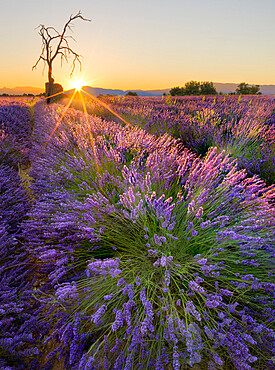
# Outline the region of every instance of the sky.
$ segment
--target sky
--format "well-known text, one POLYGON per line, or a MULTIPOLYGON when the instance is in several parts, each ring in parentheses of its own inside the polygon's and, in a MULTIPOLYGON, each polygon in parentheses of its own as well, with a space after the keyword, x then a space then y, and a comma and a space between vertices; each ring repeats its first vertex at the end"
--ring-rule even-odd
POLYGON ((71 14, 75 14, 80 10, 85 18, 90 18, 91 22, 75 20, 72 35, 76 41, 70 40, 70 47, 83 56, 81 73, 77 65, 73 80, 70 76, 70 64, 60 67, 60 60, 55 60, 53 67, 55 82, 61 83, 65 89, 72 87, 74 79, 81 79, 87 85, 97 87, 119 89, 161 89, 182 86, 189 80, 236 83, 245 82, 252 84, 275 84, 275 24, 274 20, 275 8, 275 0, 109 0, 23 0, 0 0, 0 88, 5 87, 28 86, 43 87, 47 79, 47 71, 41 62, 34 71, 32 67, 41 53, 41 38, 38 33, 40 24, 52 26, 61 31, 71 14))

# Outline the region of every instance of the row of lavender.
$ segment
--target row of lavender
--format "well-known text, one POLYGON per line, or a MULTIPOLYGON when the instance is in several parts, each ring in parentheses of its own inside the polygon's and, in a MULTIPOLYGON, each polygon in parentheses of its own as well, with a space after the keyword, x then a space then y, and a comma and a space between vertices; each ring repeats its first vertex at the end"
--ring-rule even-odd
POLYGON ((60 362, 65 369, 178 369, 196 364, 209 369, 275 369, 273 354, 275 349, 274 314, 274 270, 275 188, 266 186, 259 177, 248 177, 227 154, 211 147, 203 159, 197 157, 167 134, 156 137, 139 128, 122 126, 116 123, 85 115, 70 109, 57 129, 62 113, 60 106, 54 104, 49 107, 40 102, 36 107, 33 135, 32 178, 32 195, 35 200, 24 224, 24 245, 33 260, 37 261, 36 273, 39 286, 35 293, 36 302, 41 302, 44 322, 51 325, 41 351, 48 352, 47 369, 60 362))
MULTIPOLYGON (((210 147, 214 146, 238 159, 239 168, 245 168, 249 175, 257 174, 261 176, 268 185, 275 182, 275 100, 269 97, 237 96, 217 97, 188 97, 144 98, 108 98, 107 102, 113 106, 119 113, 131 123, 142 127, 148 132, 160 135, 168 133, 176 138, 180 138, 182 143, 198 155, 205 155, 210 147)), ((100 112, 100 108, 90 101, 90 112, 96 110, 100 112)))
POLYGON ((28 365, 25 359, 32 355, 38 354, 34 337, 35 317, 34 313, 35 305, 32 298, 33 270, 29 256, 22 244, 22 232, 21 225, 30 207, 30 199, 18 174, 18 165, 26 165, 30 162, 27 154, 31 147, 31 140, 32 121, 29 106, 25 103, 18 100, 12 101, 5 99, 0 100, 0 122, 1 126, 0 149, 0 250, 1 254, 0 273, 0 369, 26 369, 28 365))
POLYGON ((29 153, 31 146, 31 139, 32 121, 30 113, 30 107, 28 102, 18 99, 13 100, 6 98, 1 98, 0 103, 0 138, 1 142, 0 151, 0 164, 7 164, 17 170, 19 164, 24 166, 28 166, 29 160, 29 153))

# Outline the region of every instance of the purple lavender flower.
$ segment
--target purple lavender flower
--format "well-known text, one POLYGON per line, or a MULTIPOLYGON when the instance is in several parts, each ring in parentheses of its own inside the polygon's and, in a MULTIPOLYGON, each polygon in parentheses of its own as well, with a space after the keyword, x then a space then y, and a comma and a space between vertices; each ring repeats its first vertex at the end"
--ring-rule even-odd
POLYGON ((189 288, 192 290, 202 294, 206 294, 206 292, 203 287, 199 286, 199 284, 195 281, 189 281, 189 288))
POLYGON ((140 280, 139 276, 136 276, 136 285, 140 286, 141 282, 141 278, 140 280))
POLYGON ((124 317, 123 316, 123 312, 121 310, 117 310, 116 313, 115 321, 113 322, 112 327, 112 331, 118 331, 116 330, 123 326, 123 321, 124 317))
POLYGON ((107 306, 106 305, 102 305, 91 317, 91 321, 96 324, 97 324, 97 323, 102 316, 103 316, 107 309, 107 306))
POLYGON ((167 287, 170 285, 170 272, 171 271, 167 270, 165 272, 165 283, 167 287))
POLYGON ((105 295, 104 298, 104 300, 110 301, 113 297, 115 295, 112 294, 108 294, 110 295, 105 295))
POLYGON ((208 294, 208 296, 206 300, 205 305, 210 308, 215 308, 219 306, 220 306, 220 305, 222 301, 222 297, 218 295, 212 294, 208 294))
POLYGON ((193 316, 199 321, 201 321, 201 316, 199 312, 197 310, 195 306, 192 301, 188 301, 186 302, 185 311, 189 313, 193 316))
POLYGON ((179 370, 180 369, 179 356, 178 352, 178 348, 179 347, 175 346, 173 348, 173 367, 175 370, 179 370))
POLYGON ((149 249, 148 252, 148 254, 152 256, 153 255, 157 255, 158 251, 156 248, 155 250, 149 249))
POLYGON ((58 287, 55 293, 57 300, 61 301, 67 299, 67 298, 72 299, 77 297, 77 288, 75 283, 74 282, 72 283, 64 283, 59 286, 58 287))

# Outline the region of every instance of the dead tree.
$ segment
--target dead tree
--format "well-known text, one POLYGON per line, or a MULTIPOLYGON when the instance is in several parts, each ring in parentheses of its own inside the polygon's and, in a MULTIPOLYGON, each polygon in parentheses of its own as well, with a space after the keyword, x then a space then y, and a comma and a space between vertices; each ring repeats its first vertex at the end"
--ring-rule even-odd
MULTIPOLYGON (((76 62, 78 62, 81 70, 81 55, 72 50, 69 44, 70 39, 74 40, 73 36, 68 36, 65 34, 69 31, 67 30, 72 31, 72 22, 77 19, 81 19, 85 21, 91 21, 82 16, 81 11, 80 11, 75 15, 71 15, 69 19, 66 24, 65 24, 61 33, 57 31, 54 27, 46 27, 41 24, 38 26, 39 30, 39 34, 42 39, 42 46, 41 53, 38 59, 32 69, 36 68, 41 60, 44 64, 44 68, 47 67, 48 71, 48 81, 46 84, 46 97, 53 95, 53 86, 54 82, 52 69, 54 60, 60 56, 61 62, 65 61, 68 63, 70 57, 73 57, 71 71, 71 76, 75 70, 76 62)), ((47 100, 48 105, 50 102, 50 97, 47 100)))

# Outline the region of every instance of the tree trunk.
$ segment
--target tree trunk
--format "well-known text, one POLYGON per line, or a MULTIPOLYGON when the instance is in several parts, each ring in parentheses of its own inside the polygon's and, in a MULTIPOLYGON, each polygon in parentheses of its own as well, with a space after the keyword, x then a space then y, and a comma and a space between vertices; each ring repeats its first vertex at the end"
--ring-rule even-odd
MULTIPOLYGON (((54 79, 52 77, 52 67, 50 63, 48 73, 48 82, 46 84, 46 97, 53 95, 53 89, 54 79)), ((49 104, 51 100, 51 98, 47 98, 47 104, 49 104)))

